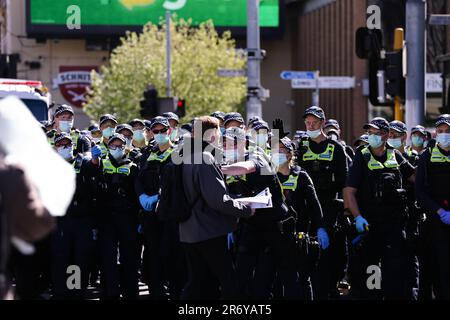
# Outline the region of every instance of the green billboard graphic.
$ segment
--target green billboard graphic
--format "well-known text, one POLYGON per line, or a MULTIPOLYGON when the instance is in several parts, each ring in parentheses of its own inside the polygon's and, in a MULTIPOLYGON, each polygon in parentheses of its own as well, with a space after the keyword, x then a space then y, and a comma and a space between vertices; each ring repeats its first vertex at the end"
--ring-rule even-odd
MULTIPOLYGON (((110 27, 115 26, 121 27, 128 26, 142 26, 149 22, 158 23, 167 10, 177 14, 177 18, 192 19, 194 26, 211 18, 216 27, 245 27, 247 23, 247 0, 56 0, 28 0, 28 26, 37 30, 44 25, 50 31, 52 26, 64 27, 68 18, 68 8, 74 5, 80 8, 81 30, 94 27, 98 28, 104 26, 110 27)), ((279 0, 262 0, 260 8, 260 21, 261 27, 276 28, 280 26, 279 0)))

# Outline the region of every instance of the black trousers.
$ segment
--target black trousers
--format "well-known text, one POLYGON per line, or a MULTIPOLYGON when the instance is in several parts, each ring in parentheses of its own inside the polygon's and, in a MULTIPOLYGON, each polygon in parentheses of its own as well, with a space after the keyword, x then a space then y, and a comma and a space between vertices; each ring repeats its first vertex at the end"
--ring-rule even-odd
POLYGON ((52 269, 53 291, 55 299, 84 299, 88 283, 90 269, 93 250, 93 244, 92 219, 88 217, 79 218, 71 217, 66 217, 59 220, 56 229, 52 234, 52 269), (75 265, 80 268, 81 276, 81 289, 75 289, 69 290, 67 286, 67 280, 70 274, 67 274, 67 268, 71 265, 75 265))
POLYGON ((179 240, 178 231, 178 225, 172 222, 161 222, 154 213, 146 213, 142 219, 144 230, 144 241, 146 261, 143 268, 148 268, 143 272, 149 275, 149 290, 152 299, 160 300, 163 299, 167 300, 167 297, 164 286, 167 284, 171 300, 176 300, 180 298, 181 292, 186 282, 187 273, 186 270, 186 260, 179 240))
MULTIPOLYGON (((240 291, 246 298, 255 299, 270 299, 276 273, 285 256, 288 247, 285 240, 275 222, 271 225, 263 228, 247 224, 243 224, 241 228, 236 259, 236 270, 237 268, 240 291)), ((283 274, 289 276, 288 272, 283 274)))
POLYGON ((231 255, 227 247, 227 235, 193 244, 184 243, 183 246, 186 256, 188 271, 188 280, 181 297, 182 300, 190 300, 209 299, 213 298, 209 294, 211 291, 211 284, 219 284, 221 291, 221 299, 227 300, 240 299, 237 276, 233 263, 231 255))
POLYGON ((40 295, 49 288, 51 280, 51 237, 50 235, 34 244, 35 249, 35 253, 31 255, 24 255, 13 247, 11 252, 10 269, 16 285, 15 292, 18 299, 25 300, 37 300, 41 299, 40 295))
POLYGON ((362 299, 384 299, 391 300, 408 299, 405 295, 405 283, 407 275, 404 269, 405 262, 405 233, 401 223, 397 224, 392 223, 378 224, 372 223, 370 229, 368 236, 364 239, 364 243, 361 249, 361 265, 360 272, 358 276, 359 284, 359 289, 362 299), (370 266, 378 266, 381 262, 381 288, 368 287, 368 279, 376 273, 367 269, 370 266))
POLYGON ((120 293, 126 299, 137 299, 138 295, 138 274, 139 256, 137 234, 137 216, 131 212, 111 213, 103 218, 99 223, 99 240, 101 252, 101 263, 103 298, 109 300, 116 300, 120 298, 120 293), (117 263, 119 253, 120 268, 117 263))
POLYGON ((435 257, 435 262, 432 268, 436 276, 436 280, 434 290, 437 299, 450 300, 450 226, 446 225, 440 221, 439 217, 436 215, 431 217, 430 226, 431 230, 431 249, 435 257))
POLYGON ((435 273, 433 269, 433 260, 435 260, 435 256, 432 250, 432 229, 431 223, 429 217, 424 221, 419 223, 419 232, 417 254, 419 265, 419 285, 418 300, 432 300, 433 296, 433 279, 437 277, 435 277, 435 273))

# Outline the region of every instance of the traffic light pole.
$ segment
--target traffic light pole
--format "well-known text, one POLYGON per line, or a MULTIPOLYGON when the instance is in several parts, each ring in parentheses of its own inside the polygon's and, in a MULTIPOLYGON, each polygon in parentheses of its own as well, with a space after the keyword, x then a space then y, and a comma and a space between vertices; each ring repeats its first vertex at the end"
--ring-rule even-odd
POLYGON ((166 69, 167 74, 166 81, 166 95, 167 97, 171 97, 171 34, 170 30, 171 18, 170 11, 166 11, 166 65, 167 71, 166 69))
POLYGON ((406 4, 406 35, 407 57, 406 93, 406 124, 409 130, 416 125, 424 125, 425 103, 425 48, 426 30, 425 26, 426 18, 426 5, 425 0, 408 0, 406 4))
POLYGON ((260 66, 262 58, 260 42, 259 10, 259 4, 260 0, 247 0, 247 16, 248 20, 247 25, 247 51, 248 55, 247 72, 247 82, 248 92, 246 108, 247 114, 247 119, 257 116, 262 117, 261 91, 260 70, 260 66))

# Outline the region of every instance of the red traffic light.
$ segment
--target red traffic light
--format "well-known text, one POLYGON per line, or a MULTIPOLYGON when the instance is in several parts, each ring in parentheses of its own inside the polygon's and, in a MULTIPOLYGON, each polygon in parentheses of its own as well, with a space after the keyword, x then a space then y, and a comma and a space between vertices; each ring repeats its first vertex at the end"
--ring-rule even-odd
POLYGON ((177 105, 178 108, 184 108, 185 106, 185 100, 178 100, 177 105))

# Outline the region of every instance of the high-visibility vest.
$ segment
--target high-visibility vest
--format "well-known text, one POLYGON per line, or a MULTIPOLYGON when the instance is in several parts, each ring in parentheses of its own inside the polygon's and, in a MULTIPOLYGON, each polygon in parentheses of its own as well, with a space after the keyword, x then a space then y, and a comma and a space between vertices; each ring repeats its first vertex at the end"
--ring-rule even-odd
POLYGON ((156 161, 163 162, 174 152, 174 148, 171 147, 161 154, 159 156, 156 152, 152 152, 148 158, 147 161, 156 161))
POLYGON ((307 147, 307 151, 303 154, 303 158, 302 156, 303 161, 311 161, 315 160, 328 161, 332 161, 334 156, 335 145, 331 143, 328 143, 326 150, 322 153, 318 154, 314 153, 310 148, 309 141, 303 141, 303 146, 307 147))
POLYGON ((431 157, 430 161, 434 163, 439 163, 450 162, 450 155, 448 156, 446 156, 443 154, 442 153, 437 146, 434 146, 431 152, 431 157))
POLYGON ((122 174, 128 176, 129 176, 131 171, 132 163, 125 164, 120 166, 121 167, 115 167, 111 162, 109 158, 107 158, 102 160, 103 168, 103 173, 106 174, 122 174))
POLYGON ((299 176, 297 175, 293 175, 291 174, 286 181, 281 184, 282 188, 283 191, 288 190, 295 191, 297 188, 298 184, 298 180, 299 176))
POLYGON ((386 168, 391 169, 398 169, 399 165, 395 156, 395 152, 394 149, 387 149, 387 158, 385 162, 383 163, 380 162, 374 158, 368 147, 364 147, 361 151, 363 155, 370 155, 370 158, 367 164, 369 169, 372 170, 382 169, 386 168))

